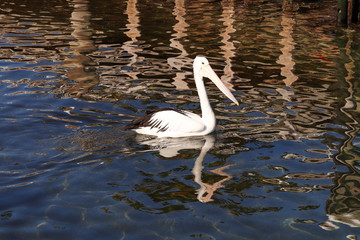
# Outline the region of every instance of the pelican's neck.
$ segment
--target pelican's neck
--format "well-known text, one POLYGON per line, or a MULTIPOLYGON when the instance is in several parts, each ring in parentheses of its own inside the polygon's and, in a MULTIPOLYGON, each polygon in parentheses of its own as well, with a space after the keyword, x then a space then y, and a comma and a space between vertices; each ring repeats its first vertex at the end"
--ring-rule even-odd
POLYGON ((200 100, 200 104, 202 113, 202 118, 206 126, 212 130, 215 128, 216 119, 208 98, 203 80, 203 79, 200 75, 195 69, 194 71, 194 75, 195 83, 197 88, 198 94, 200 100))

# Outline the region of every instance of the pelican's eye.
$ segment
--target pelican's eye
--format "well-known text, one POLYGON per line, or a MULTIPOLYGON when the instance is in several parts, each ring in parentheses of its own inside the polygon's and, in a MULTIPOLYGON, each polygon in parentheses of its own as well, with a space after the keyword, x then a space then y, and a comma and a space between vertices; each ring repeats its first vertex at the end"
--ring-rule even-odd
POLYGON ((202 65, 205 65, 205 62, 202 62, 202 65))

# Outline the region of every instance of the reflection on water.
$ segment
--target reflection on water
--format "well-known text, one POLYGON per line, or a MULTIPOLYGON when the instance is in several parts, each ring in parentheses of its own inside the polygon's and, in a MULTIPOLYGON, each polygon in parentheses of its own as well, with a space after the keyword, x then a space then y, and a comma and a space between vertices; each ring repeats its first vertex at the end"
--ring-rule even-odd
POLYGON ((180 55, 173 57, 169 57, 167 60, 168 64, 175 69, 176 69, 180 72, 176 72, 176 76, 172 79, 174 80, 173 84, 178 90, 188 89, 188 86, 185 80, 186 74, 182 68, 186 65, 191 66, 192 62, 192 59, 188 57, 188 54, 181 42, 187 37, 186 30, 189 25, 186 23, 185 18, 186 13, 185 4, 185 0, 176 0, 174 3, 173 16, 174 14, 177 23, 173 26, 174 34, 172 34, 173 38, 170 39, 170 47, 171 47, 180 51, 180 55))
POLYGON ((85 55, 97 49, 96 48, 91 38, 93 30, 90 27, 90 19, 91 15, 88 9, 89 1, 85 0, 72 0, 73 6, 73 11, 70 20, 73 31, 71 35, 74 40, 70 42, 70 46, 74 53, 74 56, 63 61, 64 67, 68 68, 67 75, 69 80, 76 82, 75 85, 68 89, 64 85, 63 90, 66 92, 77 97, 82 95, 87 92, 91 88, 98 84, 98 80, 95 72, 90 68, 94 63, 91 58, 85 55))
POLYGON ((334 230, 339 229, 338 223, 349 225, 351 227, 360 227, 360 220, 359 211, 360 207, 359 196, 359 186, 360 182, 359 176, 358 157, 357 150, 359 129, 356 115, 354 115, 357 103, 355 97, 356 93, 354 86, 355 62, 351 48, 353 41, 353 37, 351 33, 347 33, 348 40, 345 46, 345 52, 348 62, 343 64, 347 74, 344 77, 347 87, 348 96, 344 98, 343 105, 339 108, 340 112, 346 116, 348 120, 344 123, 347 127, 347 129, 344 133, 344 138, 339 146, 338 152, 334 157, 335 161, 344 165, 347 166, 350 171, 345 173, 338 173, 334 180, 334 185, 332 189, 330 197, 326 203, 326 212, 329 220, 319 225, 326 230, 334 230))
POLYGON ((0 131, 0 189, 2 196, 0 203, 1 237, 5 239, 84 239, 90 237, 100 239, 122 238, 127 239, 231 239, 246 238, 333 239, 356 238, 359 228, 359 155, 358 118, 359 30, 345 31, 335 25, 334 1, 311 2, 300 4, 294 1, 188 1, 182 0, 160 1, 107 1, 87 0, 55 1, 50 4, 39 1, 12 0, 0 3, 0 131), (199 54, 206 55, 217 73, 241 102, 240 108, 231 105, 216 87, 206 81, 208 94, 218 121, 216 135, 187 139, 155 139, 123 131, 123 126, 146 109, 170 106, 199 113, 199 103, 192 74, 192 59, 199 54))
POLYGON ((222 38, 221 42, 225 45, 220 46, 225 59, 225 64, 224 74, 221 78, 222 81, 225 82, 227 87, 232 91, 234 91, 233 87, 234 86, 230 83, 234 76, 234 72, 232 70, 232 65, 231 60, 235 55, 235 47, 233 43, 230 39, 231 39, 231 35, 229 35, 236 32, 236 31, 233 27, 234 22, 233 15, 235 14, 234 7, 234 2, 233 0, 230 0, 226 1, 222 1, 222 7, 223 9, 222 14, 220 20, 222 20, 225 27, 224 31, 220 34, 222 38))
MULTIPOLYGON (((129 55, 130 53, 130 61, 127 65, 127 69, 130 71, 126 71, 126 74, 130 76, 133 79, 137 79, 137 76, 140 72, 132 71, 133 67, 138 61, 139 56, 136 53, 142 49, 137 45, 138 40, 137 40, 141 35, 140 31, 138 30, 139 24, 139 12, 136 7, 137 1, 135 0, 132 1, 128 1, 125 13, 128 17, 128 24, 126 24, 126 26, 129 30, 125 32, 124 32, 127 37, 131 39, 130 40, 123 43, 123 48, 129 55)), ((130 92, 134 89, 130 87, 129 92, 130 92)), ((135 90, 139 90, 136 87, 135 88, 135 90)))
POLYGON ((353 143, 359 131, 358 122, 354 116, 351 110, 355 108, 356 104, 354 97, 354 87, 352 82, 354 77, 354 70, 355 66, 351 51, 352 37, 351 35, 348 35, 348 41, 345 47, 345 52, 350 62, 343 64, 347 74, 344 79, 348 86, 346 90, 347 90, 348 96, 344 100, 344 105, 340 109, 341 113, 347 116, 349 120, 345 123, 348 129, 345 133, 347 139, 341 145, 338 153, 335 159, 341 162, 350 168, 356 173, 360 172, 356 169, 357 155, 352 153, 353 149, 353 143), (344 157, 341 155, 345 155, 344 157))
POLYGON ((331 194, 329 198, 326 203, 326 212, 328 216, 328 221, 324 222, 320 226, 326 230, 335 230, 340 228, 338 223, 345 224, 351 227, 360 227, 359 204, 359 186, 360 180, 358 174, 349 174, 345 173, 347 174, 340 175, 335 178, 335 186, 331 190, 331 194))
POLYGON ((281 22, 282 28, 282 32, 280 32, 280 35, 284 38, 279 42, 284 46, 281 49, 282 54, 277 62, 278 63, 283 65, 285 66, 281 68, 281 75, 285 77, 284 82, 286 86, 289 86, 297 80, 298 78, 293 72, 295 63, 292 58, 292 52, 294 49, 294 39, 292 38, 293 28, 295 22, 292 18, 292 16, 288 13, 287 12, 288 6, 286 5, 287 1, 284 1, 283 11, 284 11, 281 22))
POLYGON ((212 197, 216 190, 224 186, 221 184, 233 178, 231 176, 223 171, 227 169, 233 165, 229 165, 220 167, 209 171, 220 176, 223 176, 224 178, 215 182, 211 184, 203 182, 202 177, 202 173, 204 168, 202 164, 209 150, 214 147, 215 141, 215 137, 212 135, 208 135, 203 137, 189 138, 150 138, 147 136, 138 135, 137 138, 137 143, 145 145, 150 146, 151 151, 159 151, 160 156, 167 158, 174 158, 178 156, 182 150, 197 149, 201 149, 201 150, 197 158, 196 158, 192 172, 194 176, 194 181, 201 186, 197 191, 197 199, 201 202, 208 202, 213 201, 212 197))
POLYGON ((205 157, 207 152, 214 146, 215 139, 214 137, 210 135, 205 137, 205 142, 203 146, 199 155, 195 161, 194 168, 193 166, 192 172, 194 175, 194 181, 200 185, 201 187, 197 191, 197 199, 201 202, 206 203, 211 201, 215 201, 211 198, 216 190, 222 187, 221 183, 225 182, 231 179, 231 175, 224 173, 223 170, 224 170, 232 166, 233 165, 229 165, 221 167, 212 170, 210 171, 221 176, 224 176, 225 178, 216 182, 212 184, 206 183, 202 181, 202 174, 203 168, 202 163, 205 157))

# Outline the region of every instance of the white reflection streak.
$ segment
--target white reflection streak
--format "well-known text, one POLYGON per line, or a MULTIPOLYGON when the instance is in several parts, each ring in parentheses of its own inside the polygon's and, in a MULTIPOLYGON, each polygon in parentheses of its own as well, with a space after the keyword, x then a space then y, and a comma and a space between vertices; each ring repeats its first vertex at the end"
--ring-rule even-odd
POLYGON ((146 135, 142 135, 136 134, 136 141, 140 144, 150 146, 151 150, 149 151, 157 150, 162 157, 168 158, 172 158, 177 156, 181 150, 190 149, 201 149, 204 145, 204 140, 208 139, 212 139, 213 145, 215 140, 212 135, 203 136, 191 138, 153 138, 146 135))
MULTIPOLYGON (((126 36, 130 38, 131 40, 124 42, 122 48, 131 55, 129 64, 126 65, 130 67, 131 71, 127 71, 126 74, 130 76, 133 79, 137 79, 137 75, 140 73, 133 70, 135 69, 131 66, 138 61, 138 57, 137 53, 141 50, 138 46, 137 44, 137 40, 141 35, 141 34, 138 28, 140 25, 139 12, 137 9, 137 0, 128 0, 127 2, 127 6, 125 12, 125 13, 128 17, 128 24, 126 24, 126 26, 129 30, 125 32, 124 32, 126 36)), ((134 92, 135 89, 130 90, 134 92)))
POLYGON ((223 10, 221 16, 222 18, 219 20, 223 21, 223 24, 225 27, 224 31, 219 35, 222 37, 222 41, 220 41, 224 44, 221 46, 222 52, 221 52, 224 56, 226 65, 225 66, 224 70, 224 74, 221 78, 224 82, 227 87, 232 91, 234 91, 233 86, 231 83, 231 81, 234 75, 234 71, 233 73, 232 68, 231 58, 235 56, 235 47, 232 41, 230 41, 231 37, 230 34, 236 32, 236 31, 233 27, 234 20, 233 18, 234 12, 235 14, 234 7, 234 0, 224 0, 220 3, 222 3, 223 10))
MULTIPOLYGON (((173 57, 167 59, 167 61, 170 66, 179 70, 186 64, 191 65, 192 59, 188 58, 188 54, 184 47, 180 41, 181 38, 187 37, 186 29, 189 25, 185 21, 184 15, 186 15, 185 0, 175 0, 175 5, 172 13, 177 21, 173 28, 176 33, 172 34, 173 38, 170 39, 170 47, 180 50, 180 55, 173 57)), ((180 90, 183 89, 190 89, 185 81, 185 72, 177 72, 175 77, 173 78, 175 87, 180 90)))
POLYGON ((195 162, 192 172, 195 178, 193 180, 201 186, 197 191, 197 199, 201 202, 203 202, 202 198, 205 193, 206 193, 207 189, 205 185, 202 181, 201 177, 203 168, 202 163, 207 153, 214 145, 215 140, 213 137, 209 136, 210 137, 207 137, 205 142, 198 157, 195 162))
MULTIPOLYGON (((295 48, 295 43, 292 37, 293 29, 295 22, 292 18, 291 14, 287 13, 292 11, 292 2, 288 2, 287 0, 283 0, 283 11, 282 18, 281 22, 282 30, 279 34, 282 38, 279 43, 284 46, 280 49, 282 54, 279 57, 277 63, 283 65, 281 68, 281 75, 286 78, 283 80, 286 86, 291 86, 298 78, 293 72, 295 64, 292 57, 292 52, 295 48)), ((288 135, 291 131, 293 137, 298 138, 298 133, 297 135, 296 129, 290 121, 286 117, 287 113, 285 112, 282 114, 285 118, 284 122, 286 126, 291 130, 289 131, 280 131, 280 135, 282 135, 284 139, 288 139, 288 135)), ((294 95, 294 92, 284 88, 277 88, 276 90, 281 94, 282 98, 286 101, 291 102, 291 96, 294 95)), ((287 106, 287 108, 291 110, 291 105, 287 106)))
POLYGON ((281 54, 277 63, 283 65, 281 69, 281 75, 285 77, 284 82, 286 86, 289 86, 299 78, 293 73, 293 71, 295 63, 292 58, 292 51, 295 47, 293 46, 295 45, 294 40, 292 37, 293 30, 293 26, 295 23, 291 16, 290 16, 285 13, 283 13, 281 24, 282 26, 282 31, 278 34, 283 37, 280 42, 283 46, 281 49, 281 54))

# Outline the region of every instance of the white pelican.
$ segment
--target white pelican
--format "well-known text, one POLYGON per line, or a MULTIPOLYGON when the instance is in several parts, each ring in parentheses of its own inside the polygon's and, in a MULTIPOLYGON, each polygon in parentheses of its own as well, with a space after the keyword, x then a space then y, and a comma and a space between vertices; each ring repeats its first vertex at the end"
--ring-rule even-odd
POLYGON ((196 136, 207 135, 215 130, 216 122, 215 115, 210 105, 203 80, 203 77, 207 77, 231 100, 236 104, 239 105, 239 103, 213 70, 205 57, 197 56, 193 63, 193 71, 195 82, 197 89, 202 113, 202 117, 187 111, 168 108, 161 108, 154 111, 148 112, 143 116, 132 121, 125 129, 131 129, 140 134, 153 135, 159 137, 177 137, 196 136))

